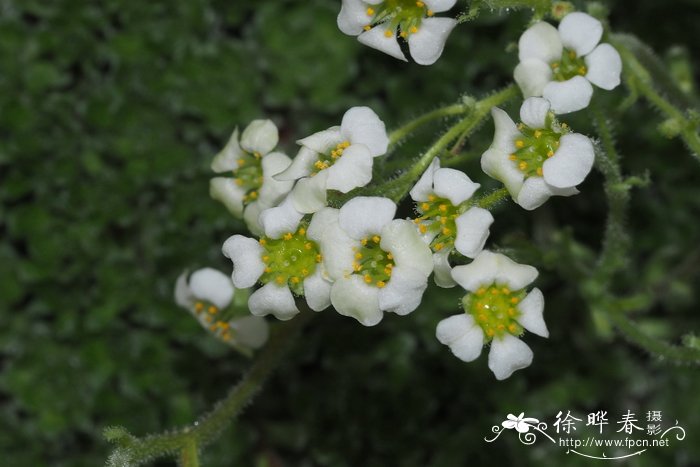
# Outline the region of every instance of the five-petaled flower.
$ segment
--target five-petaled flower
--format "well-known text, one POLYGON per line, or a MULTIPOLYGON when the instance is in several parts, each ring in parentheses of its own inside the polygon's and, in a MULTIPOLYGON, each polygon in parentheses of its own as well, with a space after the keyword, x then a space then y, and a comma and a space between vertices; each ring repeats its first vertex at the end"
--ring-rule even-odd
POLYGON ((614 47, 606 43, 599 44, 603 31, 601 22, 586 13, 574 12, 564 17, 559 26, 558 30, 547 22, 538 22, 525 31, 519 41, 519 62, 514 72, 514 77, 525 97, 542 96, 549 100, 555 113, 562 114, 580 110, 588 106, 593 93, 593 88, 591 83, 605 90, 611 90, 619 85, 622 66, 620 55, 614 47))
POLYGON ((275 176, 275 180, 297 181, 292 192, 292 200, 297 211, 304 213, 314 213, 327 205, 327 190, 335 190, 346 193, 355 188, 367 185, 372 179, 373 159, 386 153, 389 141, 384 124, 369 107, 354 107, 345 112, 340 126, 335 126, 297 141, 302 147, 288 168, 275 176))
POLYGON ((271 152, 278 144, 278 130, 271 120, 254 120, 244 130, 239 140, 238 129, 235 129, 224 149, 216 155, 211 164, 212 170, 219 174, 230 172, 232 176, 221 176, 213 178, 210 183, 210 196, 223 203, 234 216, 243 218, 251 232, 257 235, 262 231, 257 219, 262 210, 275 206, 292 188, 294 182, 274 180, 273 176, 289 166, 292 159, 280 152, 271 152))
POLYGON ((453 354, 465 362, 473 361, 479 356, 485 343, 492 343, 487 364, 498 380, 506 379, 515 371, 530 365, 533 358, 532 350, 518 338, 525 329, 540 336, 548 337, 548 331, 543 319, 544 299, 539 289, 533 288, 528 294, 524 288, 536 279, 538 272, 534 267, 516 263, 504 255, 484 250, 468 265, 456 266, 452 271, 453 279, 469 293, 462 300, 464 313, 449 317, 439 322, 436 331, 436 337, 442 343, 449 346, 453 354))
POLYGON ((343 0, 341 10, 337 19, 338 26, 343 33, 358 37, 359 42, 388 54, 400 60, 407 60, 396 38, 400 37, 407 41, 410 54, 415 62, 422 65, 432 65, 442 54, 447 38, 458 22, 452 18, 434 17, 435 13, 449 11, 455 4, 457 0, 343 0))
POLYGON ((535 418, 524 417, 524 411, 517 416, 510 414, 507 415, 507 420, 502 422, 502 426, 507 429, 515 429, 520 433, 527 433, 532 426, 536 426, 539 422, 539 420, 535 418))
POLYGON ((175 288, 175 299, 177 304, 191 312, 197 319, 203 327, 225 342, 235 347, 245 350, 250 350, 259 348, 266 343, 268 336, 268 325, 264 319, 254 316, 241 316, 231 312, 228 308, 234 296, 235 290, 230 277, 219 271, 211 268, 203 268, 194 272, 188 277, 187 271, 178 277, 175 288))
POLYGON ((550 109, 550 104, 546 99, 533 97, 525 100, 520 110, 521 124, 516 125, 504 110, 493 107, 492 114, 495 125, 494 139, 489 149, 482 155, 481 162, 482 169, 490 176, 503 182, 515 202, 525 209, 532 210, 542 205, 552 195, 567 196, 579 193, 575 187, 582 182, 591 170, 594 160, 594 149, 591 140, 582 134, 572 133, 566 124, 559 124, 550 109))
POLYGON ((483 248, 489 233, 489 228, 495 219, 488 210, 474 206, 463 206, 481 185, 473 182, 464 172, 448 168, 440 168, 440 159, 436 157, 409 193, 415 202, 419 216, 414 220, 425 241, 429 244, 433 252, 434 278, 437 285, 443 287, 453 287, 456 283, 452 280, 449 256, 455 249, 464 256, 474 258, 483 248))
POLYGON ((411 221, 393 218, 397 207, 390 199, 377 197, 356 197, 338 209, 326 208, 315 215, 324 215, 327 221, 320 241, 325 265, 329 275, 334 281, 330 295, 331 303, 340 314, 353 317, 366 326, 374 326, 382 320, 384 311, 405 315, 416 309, 420 302, 433 266, 430 250, 411 221))

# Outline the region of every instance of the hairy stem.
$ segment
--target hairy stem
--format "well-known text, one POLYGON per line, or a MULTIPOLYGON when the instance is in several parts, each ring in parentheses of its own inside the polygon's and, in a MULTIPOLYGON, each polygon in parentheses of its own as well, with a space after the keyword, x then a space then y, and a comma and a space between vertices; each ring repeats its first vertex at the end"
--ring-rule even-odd
POLYGON ((389 135, 389 143, 391 147, 399 142, 415 131, 419 127, 438 119, 452 116, 461 115, 468 111, 471 107, 466 103, 459 103, 433 110, 418 117, 393 131, 389 135))

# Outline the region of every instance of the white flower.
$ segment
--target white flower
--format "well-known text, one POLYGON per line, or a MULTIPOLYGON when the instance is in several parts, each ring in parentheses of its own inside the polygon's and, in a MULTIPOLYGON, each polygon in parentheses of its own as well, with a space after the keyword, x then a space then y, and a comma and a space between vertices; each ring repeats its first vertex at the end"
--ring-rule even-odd
POLYGON ((330 297, 333 305, 340 314, 353 317, 366 326, 373 326, 381 321, 384 311, 405 315, 413 311, 419 305, 433 266, 430 249, 422 240, 412 222, 393 218, 397 207, 390 199, 375 197, 356 197, 345 204, 340 210, 327 208, 322 211, 327 222, 321 238, 321 247, 326 268, 331 278, 335 280, 332 286, 330 297))
POLYGON ((524 412, 521 412, 517 417, 512 414, 507 414, 507 420, 502 422, 502 426, 507 429, 515 429, 520 433, 528 433, 531 426, 536 426, 539 422, 539 420, 534 418, 524 417, 524 412))
POLYGON ((331 283, 324 269, 318 244, 328 221, 322 211, 312 217, 310 223, 302 220, 303 215, 294 209, 289 196, 280 206, 266 210, 260 216, 260 220, 264 227, 265 236, 258 241, 241 235, 234 235, 227 239, 222 248, 224 255, 233 261, 232 281, 235 286, 241 288, 251 287, 259 282, 264 285, 250 296, 248 303, 251 314, 258 316, 272 314, 281 320, 289 320, 299 313, 293 294, 305 297, 309 307, 318 312, 330 306, 330 293, 331 283))
POLYGON ((271 120, 254 120, 244 130, 239 141, 238 129, 234 130, 233 134, 224 148, 213 160, 211 167, 214 172, 219 173, 231 172, 231 176, 213 178, 210 183, 210 196, 223 203, 231 213, 237 217, 242 217, 253 234, 259 235, 262 230, 258 222, 258 216, 262 210, 276 205, 292 188, 294 182, 274 180, 273 176, 289 166, 292 159, 280 152, 271 152, 278 143, 278 130, 271 120))
POLYGON ((384 124, 369 107, 353 107, 344 114, 341 125, 317 133, 298 141, 302 147, 288 168, 274 177, 278 180, 299 180, 295 186, 292 195, 295 208, 302 213, 313 213, 327 205, 327 190, 335 190, 346 193, 355 188, 367 185, 372 177, 373 159, 386 153, 389 141, 384 124))
POLYGON ((237 317, 227 310, 233 298, 235 290, 230 277, 217 270, 210 268, 203 268, 192 273, 188 280, 186 271, 178 277, 175 289, 175 299, 177 304, 188 310, 195 316, 202 326, 227 343, 235 347, 246 349, 256 349, 261 347, 266 343, 269 334, 268 325, 264 319, 253 316, 247 316, 237 317))
POLYGON ((489 149, 482 155, 481 162, 482 169, 490 176, 503 182, 515 202, 527 210, 532 210, 542 205, 552 195, 569 196, 578 193, 575 186, 581 183, 591 170, 594 160, 594 148, 589 138, 581 134, 571 133, 566 124, 559 124, 550 110, 550 104, 546 99, 533 97, 525 100, 520 110, 521 125, 516 125, 506 112, 498 108, 491 109, 495 125, 494 140, 489 149))
POLYGON ((601 22, 586 13, 574 12, 564 17, 559 26, 558 30, 546 22, 538 22, 524 32, 519 41, 519 63, 515 69, 514 77, 525 97, 542 96, 549 100, 555 113, 562 114, 579 110, 588 106, 593 92, 591 83, 605 90, 611 90, 619 85, 622 66, 620 55, 609 43, 598 44, 604 31, 601 22))
POLYGON ((473 361, 478 357, 484 344, 491 342, 488 365, 498 380, 506 379, 515 371, 529 366, 534 358, 531 349, 517 337, 523 333, 523 328, 542 337, 548 337, 548 331, 543 319, 544 299, 539 289, 533 288, 528 294, 524 288, 536 279, 538 272, 534 267, 515 263, 504 255, 494 253, 484 250, 470 264, 455 267, 452 272, 453 279, 469 292, 463 299, 464 313, 444 319, 437 325, 436 336, 441 343, 449 346, 453 354, 465 362, 473 361))
POLYGON ((455 249, 464 256, 474 258, 483 248, 489 233, 489 228, 495 219, 488 210, 478 207, 463 207, 459 205, 470 199, 480 185, 474 182, 464 173, 454 169, 440 167, 440 159, 436 157, 409 193, 416 203, 419 216, 414 220, 425 240, 430 245, 433 255, 435 281, 438 286, 449 288, 456 284, 451 277, 451 268, 449 262, 449 255, 455 249))
POLYGON ((423 65, 433 64, 441 55, 447 38, 458 22, 452 18, 433 18, 434 13, 449 11, 455 4, 457 0, 342 0, 342 7, 337 19, 338 27, 344 34, 358 36, 359 42, 388 54, 400 60, 406 60, 397 39, 397 35, 407 41, 411 57, 417 63, 423 65))

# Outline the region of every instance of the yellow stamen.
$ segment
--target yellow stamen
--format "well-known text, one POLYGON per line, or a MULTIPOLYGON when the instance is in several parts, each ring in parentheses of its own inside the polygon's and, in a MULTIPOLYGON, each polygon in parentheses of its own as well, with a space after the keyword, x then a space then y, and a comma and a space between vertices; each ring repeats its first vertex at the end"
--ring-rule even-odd
POLYGON ((366 246, 368 242, 368 239, 366 238, 364 238, 361 240, 361 244, 364 246, 366 246))
POLYGON ((444 248, 444 244, 442 243, 437 243, 434 247, 436 251, 439 251, 443 249, 444 248))
POLYGON ((550 158, 554 156, 554 152, 551 150, 549 150, 547 154, 547 157, 550 158))
POLYGON ((536 171, 537 175, 539 176, 543 176, 543 171, 542 167, 538 167, 536 171))
POLYGON ((303 277, 307 277, 309 274, 309 273, 308 269, 304 268, 301 270, 301 274, 303 277))
POLYGON ((292 239, 293 237, 292 233, 288 232, 283 235, 284 240, 288 241, 292 239))
POLYGON ((376 235, 372 237, 372 241, 375 243, 379 243, 381 239, 380 238, 380 237, 376 235))
POLYGON ((585 66, 581 66, 578 70, 579 74, 581 75, 585 75, 587 72, 587 68, 585 66))
POLYGON ((572 59, 576 58, 576 54, 575 51, 571 50, 570 50, 568 54, 570 56, 568 57, 572 59))
POLYGON ((438 208, 440 212, 446 212, 447 208, 447 205, 445 204, 440 204, 438 208))
POLYGON ((366 283, 369 284, 372 282, 372 279, 370 275, 365 275, 363 278, 366 283))
POLYGON ((355 259, 359 260, 362 259, 363 255, 359 252, 355 254, 355 259))
POLYGON ((512 297, 510 300, 510 301, 512 304, 516 304, 519 303, 519 298, 517 297, 512 297))
POLYGON ((534 133, 535 138, 540 138, 542 134, 543 133, 539 130, 536 130, 534 133))
POLYGON ((435 13, 431 10, 427 10, 426 14, 428 17, 432 17, 434 14, 435 13))
POLYGON ((491 291, 491 294, 494 295, 498 295, 500 293, 498 289, 493 288, 491 291))
POLYGON ((259 241, 260 244, 264 246, 264 245, 268 244, 267 243, 266 239, 262 238, 259 241))
POLYGON ((269 273, 272 272, 272 268, 270 267, 266 267, 264 270, 265 273, 269 273))
POLYGON ((431 194, 432 195, 428 195, 428 199, 430 202, 434 202, 437 198, 436 196, 431 194))
POLYGON ((201 312, 204 308, 204 304, 201 302, 197 302, 195 305, 195 311, 197 312, 201 312))
POLYGON ((510 160, 513 161, 517 160, 517 156, 515 154, 511 154, 509 157, 510 160))
POLYGON ((519 148, 523 148, 524 146, 524 141, 522 140, 516 140, 515 143, 516 147, 519 148))
POLYGON ((424 7, 425 5, 423 1, 416 1, 416 6, 420 8, 424 7))
POLYGON ((242 186, 243 184, 243 180, 239 179, 235 179, 235 184, 239 186, 242 186))
POLYGON ((254 152, 253 153, 254 157, 258 159, 259 159, 263 156, 258 152, 256 151, 254 152))
POLYGON ((237 162, 239 166, 241 166, 245 164, 245 160, 241 158, 240 160, 239 158, 237 162))
POLYGON ((313 246, 310 242, 306 242, 304 245, 304 247, 306 250, 310 250, 314 247, 313 246))
POLYGON ((371 7, 367 8, 366 12, 368 16, 373 16, 375 12, 376 11, 372 8, 371 7))
POLYGON ((387 254, 387 259, 392 260, 393 260, 393 255, 390 253, 387 254))
POLYGON ((485 294, 486 293, 486 289, 482 287, 483 288, 479 288, 476 292, 476 295, 481 296, 485 294))
POLYGON ((393 36, 393 32, 392 31, 387 29, 384 33, 384 36, 388 38, 392 37, 393 36))
POLYGON ((278 284, 282 285, 285 281, 284 277, 282 276, 277 276, 275 280, 278 284))
POLYGON ((406 38, 408 37, 408 33, 406 31, 402 31, 400 34, 400 35, 402 38, 406 38))
POLYGON ((423 224, 422 223, 419 227, 419 231, 423 234, 425 234, 427 231, 427 227, 423 224))
POLYGON ((300 235, 304 235, 306 234, 306 230, 303 228, 299 228, 298 230, 298 234, 300 235))
POLYGON ((366 32, 367 31, 371 30, 371 26, 370 25, 367 25, 363 26, 363 28, 366 32))
POLYGON ((526 170, 528 165, 525 161, 521 161, 518 166, 520 170, 526 170))
POLYGON ((392 272, 392 269, 388 267, 384 269, 385 274, 386 274, 390 276, 392 272))
POLYGON ((294 284, 298 284, 300 282, 300 278, 295 276, 294 276, 290 278, 290 282, 292 282, 294 284))
POLYGON ((386 286, 386 283, 383 281, 379 281, 375 283, 378 288, 382 288, 386 286))
POLYGON ((414 34, 418 32, 418 28, 416 26, 412 26, 409 30, 410 33, 413 34, 414 34))
POLYGON ((421 208, 424 212, 425 211, 429 210, 430 206, 428 203, 423 203, 421 204, 421 208))
POLYGON ((322 260, 322 256, 321 254, 317 254, 315 259, 317 263, 320 263, 322 260))
POLYGON ((508 309, 508 314, 510 317, 514 317, 516 314, 516 309, 511 307, 511 308, 508 309))
POLYGON ((493 337, 495 333, 493 330, 493 329, 490 328, 486 330, 486 333, 488 337, 493 337))
POLYGON ((504 287, 500 290, 505 294, 510 294, 510 292, 509 288, 505 287, 504 287))
POLYGON ((517 330, 517 326, 513 323, 511 323, 508 327, 509 332, 511 333, 515 333, 517 330))
POLYGON ((443 228, 442 230, 442 234, 445 235, 450 235, 451 233, 451 229, 447 228, 443 228))

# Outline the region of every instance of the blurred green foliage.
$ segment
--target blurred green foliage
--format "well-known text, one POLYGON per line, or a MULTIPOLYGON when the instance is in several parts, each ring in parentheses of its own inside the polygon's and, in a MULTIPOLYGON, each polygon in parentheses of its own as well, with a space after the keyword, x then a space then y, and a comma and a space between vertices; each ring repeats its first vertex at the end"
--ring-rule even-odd
MULTIPOLYGON (((334 124, 350 105, 371 105, 391 128, 441 103, 454 102, 462 93, 483 94, 507 83, 517 57, 512 48, 527 20, 527 13, 488 14, 455 30, 439 63, 428 68, 404 64, 362 46, 336 29, 337 0, 242 2, 238 0, 139 1, 4 1, 0 2, 0 258, 0 458, 6 466, 94 466, 103 463, 111 447, 100 438, 104 425, 124 425, 137 436, 188 422, 210 407, 241 374, 248 362, 207 338, 189 314, 176 308, 170 296, 175 277, 184 269, 207 265, 230 269, 220 252, 220 243, 243 226, 208 198, 208 162, 236 126, 262 116, 273 118, 281 129, 281 145, 292 154, 295 139, 334 124)), ((548 461, 563 465, 584 465, 584 459, 568 456, 543 444, 525 448, 509 435, 488 446, 483 440, 507 413, 522 413, 551 422, 559 409, 585 413, 603 408, 614 417, 628 411, 664 410, 667 425, 677 419, 689 435, 683 443, 647 452, 629 465, 689 465, 700 458, 700 378, 696 368, 668 366, 597 327, 565 270, 546 269, 545 252, 571 250, 569 238, 598 249, 606 212, 600 176, 592 175, 576 198, 555 200, 531 214, 507 205, 496 217, 491 243, 512 249, 543 269, 539 284, 545 290, 550 340, 527 337, 536 354, 532 367, 499 384, 487 369, 485 355, 472 365, 460 362, 434 339, 434 324, 457 309, 458 290, 431 290, 423 307, 407 318, 387 316, 382 325, 367 329, 332 312, 322 313, 307 330, 305 338, 246 413, 204 456, 203 465, 384 466, 538 465, 548 461), (546 241, 555 233, 561 240, 555 247, 546 241)), ((629 223, 635 241, 627 275, 616 285, 623 292, 633 284, 654 288, 657 303, 638 319, 650 334, 673 341, 697 327, 700 199, 697 195, 698 167, 678 141, 665 139, 656 129, 661 120, 640 102, 616 125, 626 174, 650 173, 651 185, 635 191, 629 223)), ((685 44, 697 66, 696 30, 700 15, 698 2, 617 1, 610 1, 612 27, 637 34, 662 53, 673 44, 685 44)), ((401 157, 415 157, 435 133, 428 130, 398 151, 401 157)), ((470 144, 476 153, 488 144, 492 128, 487 124, 470 144)), ((594 131, 584 115, 569 119, 577 130, 594 131)), ((465 166, 472 177, 490 185, 475 163, 465 166)), ((626 91, 621 87, 605 99, 618 103, 626 91)))

